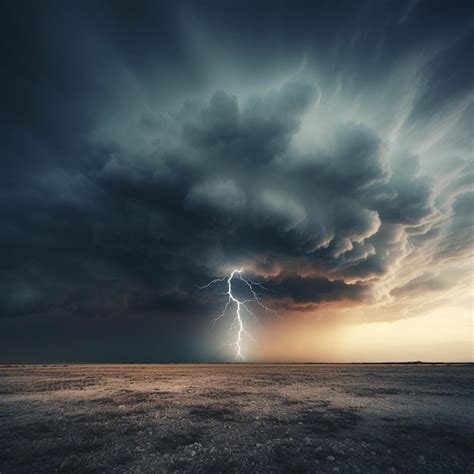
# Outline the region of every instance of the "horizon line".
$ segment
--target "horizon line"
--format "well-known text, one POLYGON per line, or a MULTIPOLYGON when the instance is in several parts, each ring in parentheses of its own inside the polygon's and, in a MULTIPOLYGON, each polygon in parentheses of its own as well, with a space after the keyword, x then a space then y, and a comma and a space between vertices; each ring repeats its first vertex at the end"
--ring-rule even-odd
POLYGON ((0 362, 0 366, 10 366, 31 365, 48 366, 59 365, 63 366, 76 365, 474 365, 474 361, 430 361, 408 360, 406 361, 385 361, 371 362, 367 361, 357 362, 310 362, 306 361, 296 362, 287 361, 271 362, 221 361, 189 362, 159 362, 137 361, 94 362, 67 362, 63 361, 51 362, 0 362))

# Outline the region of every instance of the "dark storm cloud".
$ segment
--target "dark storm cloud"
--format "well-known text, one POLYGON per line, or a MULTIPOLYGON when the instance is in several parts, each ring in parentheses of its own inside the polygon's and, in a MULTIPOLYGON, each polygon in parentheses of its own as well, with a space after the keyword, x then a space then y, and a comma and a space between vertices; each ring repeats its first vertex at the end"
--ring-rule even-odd
MULTIPOLYGON (((4 317, 42 314, 122 316, 149 313, 173 322, 179 315, 206 316, 214 311, 214 297, 196 298, 196 288, 234 265, 243 265, 270 288, 279 307, 292 311, 330 302, 368 302, 378 297, 374 288, 418 248, 439 259, 463 258, 471 242, 469 179, 459 193, 468 165, 464 157, 440 196, 435 177, 423 172, 412 144, 443 127, 443 119, 456 111, 464 114, 472 97, 472 74, 468 61, 473 12, 467 2, 450 7, 438 2, 302 2, 289 7, 289 3, 191 2, 94 2, 49 2, 4 4, 3 80, 2 190, 0 236, 0 315, 4 317), (410 105, 398 130, 408 146, 395 148, 376 122, 337 117, 337 106, 325 113, 323 99, 333 93, 351 106, 349 98, 370 96, 374 116, 389 116, 397 97, 369 95, 389 82, 390 72, 419 54, 422 65, 410 105), (314 120, 314 129, 330 123, 322 138, 299 145, 302 131, 310 129, 314 120)), ((406 283, 392 295, 417 285, 406 283)), ((432 277, 425 283, 437 287, 432 277)))

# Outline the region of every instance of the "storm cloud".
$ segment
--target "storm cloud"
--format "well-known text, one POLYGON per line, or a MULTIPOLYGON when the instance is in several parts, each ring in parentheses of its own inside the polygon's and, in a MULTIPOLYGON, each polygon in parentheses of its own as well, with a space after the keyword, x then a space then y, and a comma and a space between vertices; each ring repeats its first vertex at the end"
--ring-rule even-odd
MULTIPOLYGON (((471 257, 473 232, 472 145, 468 124, 473 118, 472 68, 468 67, 472 32, 472 9, 461 1, 451 8, 441 2, 351 2, 290 5, 283 2, 230 4, 212 3, 48 2, 38 5, 7 5, 3 44, 5 61, 2 156, 0 316, 3 321, 21 318, 20 330, 28 332, 28 322, 39 317, 69 319, 76 328, 97 317, 119 321, 122 329, 139 317, 154 321, 166 338, 197 330, 195 325, 213 316, 220 296, 197 297, 197 287, 240 266, 254 279, 264 282, 269 303, 286 317, 335 304, 391 304, 421 290, 447 293, 466 279, 466 269, 454 274, 451 268, 471 257)), ((195 349, 172 355, 185 360, 195 349)))

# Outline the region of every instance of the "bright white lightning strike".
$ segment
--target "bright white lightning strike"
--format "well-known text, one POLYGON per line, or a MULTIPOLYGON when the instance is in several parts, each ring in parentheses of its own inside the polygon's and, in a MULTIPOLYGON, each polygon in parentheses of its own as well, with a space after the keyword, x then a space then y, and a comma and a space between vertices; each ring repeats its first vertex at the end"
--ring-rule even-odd
POLYGON ((224 294, 228 295, 228 299, 223 310, 214 320, 214 324, 219 320, 225 316, 230 305, 235 304, 236 308, 234 318, 228 332, 236 331, 236 335, 235 340, 229 344, 236 347, 236 359, 244 360, 242 348, 244 336, 254 340, 253 336, 246 330, 242 310, 244 308, 246 312, 256 318, 256 316, 251 310, 248 305, 254 303, 258 305, 267 312, 271 312, 277 315, 276 311, 266 306, 260 299, 254 288, 256 286, 264 288, 260 283, 245 279, 242 274, 244 269, 234 269, 229 276, 224 277, 213 280, 198 289, 202 290, 206 289, 217 283, 227 281, 227 290, 224 294), (240 299, 232 292, 232 281, 237 278, 242 281, 247 287, 250 293, 250 298, 240 299))

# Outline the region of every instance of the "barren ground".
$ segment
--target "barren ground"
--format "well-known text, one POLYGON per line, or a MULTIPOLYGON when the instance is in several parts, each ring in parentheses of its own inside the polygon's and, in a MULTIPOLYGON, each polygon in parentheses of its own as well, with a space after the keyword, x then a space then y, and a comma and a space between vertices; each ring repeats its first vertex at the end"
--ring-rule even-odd
POLYGON ((474 365, 118 365, 22 366, 2 365, 0 369, 0 473, 24 472, 321 472, 360 473, 379 472, 474 472, 473 435, 474 365))

